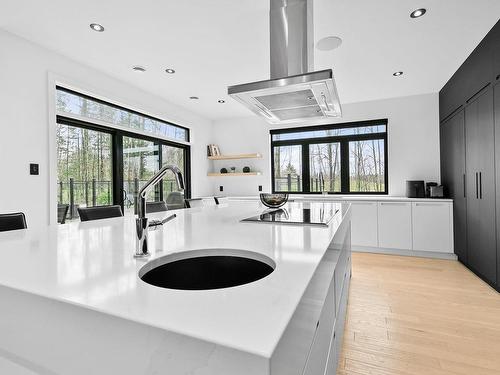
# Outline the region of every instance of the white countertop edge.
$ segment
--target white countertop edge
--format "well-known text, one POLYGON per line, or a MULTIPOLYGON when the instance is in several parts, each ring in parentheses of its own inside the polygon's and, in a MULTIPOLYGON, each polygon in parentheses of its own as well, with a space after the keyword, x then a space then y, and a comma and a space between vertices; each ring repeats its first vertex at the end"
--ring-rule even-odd
MULTIPOLYGON (((353 201, 372 201, 376 202, 380 201, 409 202, 448 202, 452 203, 454 199, 444 198, 411 198, 399 196, 375 195, 329 195, 313 194, 309 195, 289 194, 289 201, 342 201, 346 202, 353 201)), ((228 196, 228 200, 260 200, 259 195, 253 196, 228 196)))
POLYGON ((181 330, 177 330, 172 328, 166 328, 163 326, 150 321, 146 319, 142 319, 137 317, 131 318, 127 314, 123 314, 115 311, 111 312, 104 309, 100 309, 89 304, 81 303, 68 299, 44 293, 36 293, 23 288, 16 287, 5 284, 1 284, 0 287, 8 288, 19 292, 28 294, 37 297, 44 298, 61 303, 71 305, 79 308, 83 308, 94 312, 107 315, 114 318, 119 318, 131 323, 134 323, 162 330, 162 331, 175 334, 203 342, 213 344, 231 350, 235 350, 247 354, 263 358, 267 360, 271 358, 273 351, 269 352, 264 350, 260 351, 256 350, 252 350, 246 347, 240 346, 237 344, 228 345, 228 343, 220 342, 216 339, 207 340, 207 338, 202 336, 198 336, 192 333, 187 334, 181 330))

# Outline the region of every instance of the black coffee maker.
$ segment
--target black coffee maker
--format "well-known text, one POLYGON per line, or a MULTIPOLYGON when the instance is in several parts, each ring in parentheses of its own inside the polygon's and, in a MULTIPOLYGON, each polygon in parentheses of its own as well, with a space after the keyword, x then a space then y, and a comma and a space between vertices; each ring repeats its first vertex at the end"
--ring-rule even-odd
POLYGON ((406 197, 411 198, 425 198, 425 184, 423 180, 409 180, 407 181, 406 182, 406 197))

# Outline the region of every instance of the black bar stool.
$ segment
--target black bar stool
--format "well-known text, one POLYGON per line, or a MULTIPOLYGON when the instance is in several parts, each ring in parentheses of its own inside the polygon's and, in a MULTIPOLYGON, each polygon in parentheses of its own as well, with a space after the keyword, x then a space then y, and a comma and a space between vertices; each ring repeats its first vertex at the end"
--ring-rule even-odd
POLYGON ((79 217, 82 222, 87 221, 111 218, 124 216, 121 207, 118 205, 111 205, 109 206, 100 206, 85 208, 78 208, 79 217))
POLYGON ((0 231, 8 231, 22 229, 26 229, 27 227, 25 216, 22 212, 14 213, 0 214, 0 231))

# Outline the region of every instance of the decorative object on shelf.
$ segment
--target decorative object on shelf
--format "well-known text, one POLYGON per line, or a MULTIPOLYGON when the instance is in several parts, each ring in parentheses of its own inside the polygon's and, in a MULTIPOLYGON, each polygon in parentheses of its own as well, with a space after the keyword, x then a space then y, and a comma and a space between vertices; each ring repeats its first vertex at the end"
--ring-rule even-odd
POLYGON ((218 146, 214 144, 210 144, 208 145, 207 146, 207 156, 210 157, 216 157, 221 155, 220 150, 218 146))
POLYGON ((235 173, 236 171, 236 167, 231 167, 230 170, 231 168, 231 173, 235 173))
POLYGON ((225 174, 229 172, 228 171, 226 168, 221 168, 220 171, 221 174, 225 174))
POLYGON ((286 193, 275 194, 265 193, 260 193, 260 199, 262 203, 266 206, 270 208, 278 208, 284 205, 288 200, 288 194, 286 193))
POLYGON ((244 167, 243 168, 243 173, 249 173, 250 171, 250 167, 246 166, 244 167))

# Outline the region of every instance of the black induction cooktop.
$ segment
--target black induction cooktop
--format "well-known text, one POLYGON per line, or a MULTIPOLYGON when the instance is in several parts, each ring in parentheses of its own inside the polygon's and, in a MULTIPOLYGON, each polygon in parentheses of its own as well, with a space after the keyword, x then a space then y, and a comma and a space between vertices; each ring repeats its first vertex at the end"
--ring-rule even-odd
POLYGON ((282 208, 266 210, 259 214, 242 220, 244 222, 253 222, 277 224, 307 225, 318 226, 327 226, 333 217, 340 209, 330 205, 322 205, 319 206, 308 208, 286 207, 282 208))

